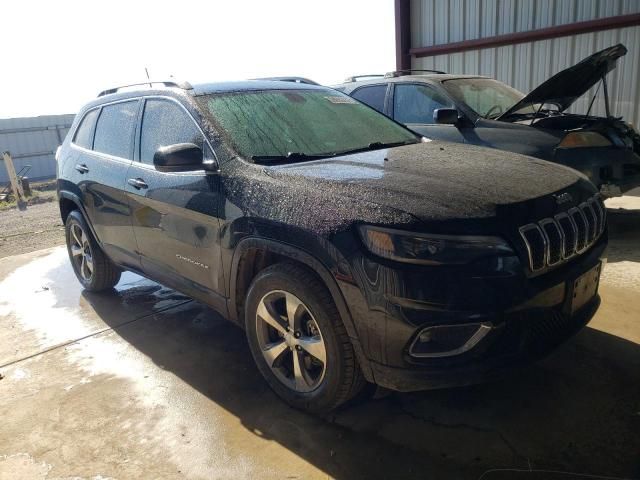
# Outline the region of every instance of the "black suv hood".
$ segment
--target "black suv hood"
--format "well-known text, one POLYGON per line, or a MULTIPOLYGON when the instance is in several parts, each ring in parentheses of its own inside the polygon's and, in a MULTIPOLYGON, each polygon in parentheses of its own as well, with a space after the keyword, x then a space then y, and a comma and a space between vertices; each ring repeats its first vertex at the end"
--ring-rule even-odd
POLYGON ((622 43, 602 50, 584 59, 575 65, 560 72, 544 82, 532 91, 497 119, 502 119, 530 104, 543 103, 549 103, 557 105, 560 111, 566 110, 574 101, 585 93, 608 73, 615 68, 617 59, 628 53, 626 48, 622 43))
POLYGON ((362 211, 363 205, 372 204, 404 212, 425 221, 432 221, 495 217, 498 206, 520 203, 557 192, 581 180, 581 175, 572 169, 548 162, 508 152, 479 147, 436 141, 327 159, 265 168, 265 173, 272 178, 285 181, 292 188, 300 188, 329 200, 323 200, 338 205, 340 197, 353 199, 353 209, 362 211))

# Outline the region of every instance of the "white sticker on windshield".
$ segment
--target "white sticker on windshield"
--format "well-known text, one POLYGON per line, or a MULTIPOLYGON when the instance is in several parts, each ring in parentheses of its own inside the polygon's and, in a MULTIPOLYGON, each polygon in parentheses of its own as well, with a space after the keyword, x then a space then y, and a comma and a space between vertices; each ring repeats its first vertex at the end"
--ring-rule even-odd
POLYGON ((338 104, 356 104, 357 102, 353 98, 346 96, 326 96, 325 98, 331 102, 331 103, 338 104))

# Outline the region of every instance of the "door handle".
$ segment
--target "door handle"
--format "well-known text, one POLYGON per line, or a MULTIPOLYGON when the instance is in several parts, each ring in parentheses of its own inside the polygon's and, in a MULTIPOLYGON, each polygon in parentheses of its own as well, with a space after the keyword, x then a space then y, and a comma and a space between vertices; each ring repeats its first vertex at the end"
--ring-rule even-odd
POLYGON ((87 164, 76 164, 75 167, 76 170, 82 174, 87 173, 89 172, 89 168, 85 165, 87 164))
POLYGON ((140 189, 144 189, 148 188, 148 185, 142 179, 138 178, 131 178, 127 180, 128 184, 139 190, 140 189))

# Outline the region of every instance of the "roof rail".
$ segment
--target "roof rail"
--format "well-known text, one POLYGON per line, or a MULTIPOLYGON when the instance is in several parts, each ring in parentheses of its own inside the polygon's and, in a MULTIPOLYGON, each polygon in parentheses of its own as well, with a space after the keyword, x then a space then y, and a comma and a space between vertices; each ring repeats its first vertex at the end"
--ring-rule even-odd
POLYGON ((358 75, 347 77, 344 81, 344 83, 354 82, 364 78, 382 78, 385 76, 381 74, 367 74, 365 75, 358 75))
POLYGON ((267 77, 251 79, 254 80, 277 81, 281 81, 297 83, 313 85, 321 85, 316 82, 312 80, 303 77, 291 76, 284 77, 267 77))
POLYGON ((180 88, 186 90, 190 90, 193 88, 190 83, 184 81, 170 80, 164 81, 149 81, 125 85, 115 87, 101 91, 98 95, 98 97, 118 92, 121 89, 140 86, 147 85, 152 88, 152 84, 161 84, 166 87, 173 87, 180 88))
POLYGON ((384 75, 385 78, 397 77, 411 74, 414 72, 420 72, 440 74, 446 74, 446 72, 437 70, 425 69, 403 69, 398 71, 389 72, 384 75))

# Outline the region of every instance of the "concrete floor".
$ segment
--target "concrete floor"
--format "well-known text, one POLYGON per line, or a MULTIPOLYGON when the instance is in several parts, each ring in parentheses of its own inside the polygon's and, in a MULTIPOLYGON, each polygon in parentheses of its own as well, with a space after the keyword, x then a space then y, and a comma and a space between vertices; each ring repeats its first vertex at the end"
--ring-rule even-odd
POLYGON ((601 283, 602 307, 590 325, 549 358, 516 375, 494 383, 465 388, 409 394, 394 394, 350 406, 327 418, 317 418, 289 409, 270 392, 254 366, 242 331, 219 318, 213 311, 163 286, 127 273, 112 295, 83 293, 69 266, 64 247, 0 259, 0 463, 0 479, 211 478, 386 478, 555 479, 584 477, 547 471, 571 472, 611 477, 640 478, 640 211, 610 212, 612 239, 610 258, 601 283))

